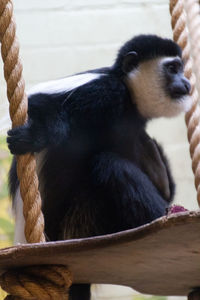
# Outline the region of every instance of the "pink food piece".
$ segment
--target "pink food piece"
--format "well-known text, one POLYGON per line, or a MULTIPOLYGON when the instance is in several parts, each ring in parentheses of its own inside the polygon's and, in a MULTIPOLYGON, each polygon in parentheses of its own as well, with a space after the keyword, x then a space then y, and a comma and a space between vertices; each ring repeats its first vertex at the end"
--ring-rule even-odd
POLYGON ((175 213, 188 211, 189 210, 185 208, 182 206, 178 205, 174 205, 170 207, 169 207, 168 211, 168 215, 171 214, 175 213))

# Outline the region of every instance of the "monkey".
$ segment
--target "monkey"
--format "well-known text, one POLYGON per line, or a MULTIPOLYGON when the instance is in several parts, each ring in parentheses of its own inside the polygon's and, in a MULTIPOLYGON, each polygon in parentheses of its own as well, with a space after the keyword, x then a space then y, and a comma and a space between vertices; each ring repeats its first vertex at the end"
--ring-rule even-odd
MULTIPOLYGON (((23 125, 9 130, 7 140, 10 151, 15 155, 20 155, 30 152, 36 154, 37 170, 40 181, 40 190, 42 198, 42 209, 45 220, 45 234, 48 241, 88 237, 108 234, 137 227, 150 222, 164 215, 174 196, 175 186, 168 161, 161 146, 146 133, 146 125, 152 119, 162 117, 173 117, 184 111, 190 110, 191 102, 189 96, 191 87, 183 72, 184 65, 180 47, 172 40, 159 37, 155 35, 137 35, 127 42, 121 47, 112 66, 80 73, 57 80, 40 84, 29 91, 28 98, 28 121, 23 125)), ((16 223, 15 242, 26 242, 23 231, 24 221, 21 208, 22 204, 16 170, 16 160, 14 157, 9 176, 10 190, 16 216, 16 223)), ((70 289, 70 300, 90 300, 90 284, 74 284, 70 289)))

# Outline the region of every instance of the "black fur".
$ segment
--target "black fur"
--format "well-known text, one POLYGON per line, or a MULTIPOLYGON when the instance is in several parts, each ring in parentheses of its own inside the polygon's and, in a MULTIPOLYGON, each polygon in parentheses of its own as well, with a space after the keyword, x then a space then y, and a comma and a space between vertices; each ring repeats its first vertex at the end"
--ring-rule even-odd
MULTIPOLYGON (((8 131, 8 144, 12 154, 22 154, 28 152, 39 152, 46 148, 45 160, 40 175, 42 186, 43 211, 45 219, 45 232, 49 240, 84 237, 107 234, 140 226, 164 215, 166 209, 174 196, 174 184, 167 161, 160 147, 145 132, 146 120, 142 117, 131 100, 129 92, 122 78, 121 63, 125 54, 136 50, 141 60, 164 55, 181 55, 180 49, 171 41, 152 36, 140 36, 128 42, 120 51, 114 66, 93 72, 103 73, 101 77, 77 88, 73 91, 50 95, 42 93, 30 96, 28 111, 29 119, 26 125, 8 131), (156 184, 156 175, 152 171, 158 162, 161 172, 167 173, 166 178, 170 193, 168 198, 161 187, 156 184), (156 157, 150 152, 157 147, 156 157), (147 169, 148 161, 151 171, 147 169)), ((88 286, 74 285, 70 293, 71 300, 88 299, 90 294, 88 286)), ((15 159, 10 172, 10 191, 13 197, 18 186, 15 159)))
POLYGON ((90 299, 90 285, 88 284, 75 284, 70 288, 69 299, 70 300, 78 299, 82 300, 86 300, 90 299))
POLYGON ((119 72, 117 73, 123 75, 122 64, 123 66, 123 60, 126 55, 130 52, 134 51, 138 54, 138 58, 139 62, 160 57, 172 57, 177 56, 181 57, 182 53, 180 47, 170 39, 162 39, 159 37, 155 35, 139 35, 125 43, 119 51, 116 61, 113 68, 119 72))

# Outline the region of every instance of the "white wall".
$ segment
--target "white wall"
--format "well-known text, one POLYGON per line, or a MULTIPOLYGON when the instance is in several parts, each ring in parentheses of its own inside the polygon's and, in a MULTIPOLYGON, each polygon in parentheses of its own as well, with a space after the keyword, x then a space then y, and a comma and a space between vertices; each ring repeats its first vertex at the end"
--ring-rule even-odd
MULTIPOLYGON (((144 33, 154 33, 171 38, 170 18, 167 0, 47 0, 14 0, 16 20, 17 22, 17 32, 21 45, 21 55, 24 65, 24 75, 28 88, 38 82, 61 77, 76 72, 92 68, 111 65, 116 55, 116 52, 120 45, 135 34, 144 33)), ((177 189, 176 202, 181 203, 191 209, 196 207, 196 199, 188 151, 188 146, 183 116, 172 120, 158 120, 151 123, 149 127, 150 133, 158 139, 166 149, 177 184, 177 189)), ((0 112, 1 120, 5 117, 7 109, 5 105, 6 101, 1 87, 0 91, 1 101, 0 112)), ((123 289, 121 299, 128 299, 123 289)), ((0 75, 0 82, 2 85, 2 75, 0 75)), ((6 123, 2 120, 1 127, 6 123)), ((131 300, 130 292, 128 292, 129 298, 131 300)), ((114 292, 112 288, 111 292, 112 296, 114 292)), ((106 296, 110 291, 106 290, 106 296)), ((120 295, 119 289, 116 295, 120 295)))

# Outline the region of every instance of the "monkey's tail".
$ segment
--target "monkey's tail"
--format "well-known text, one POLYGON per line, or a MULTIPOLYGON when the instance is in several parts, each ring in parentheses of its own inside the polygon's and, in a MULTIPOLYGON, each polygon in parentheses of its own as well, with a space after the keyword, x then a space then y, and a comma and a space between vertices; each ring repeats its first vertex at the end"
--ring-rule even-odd
POLYGON ((90 284, 73 284, 70 289, 69 294, 69 300, 90 300, 90 284))

